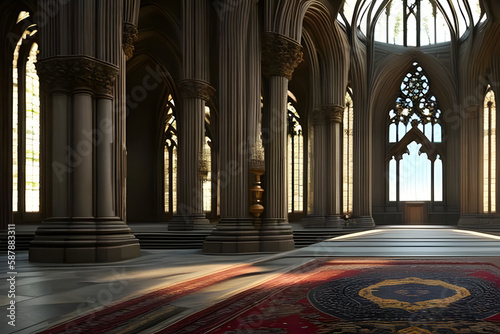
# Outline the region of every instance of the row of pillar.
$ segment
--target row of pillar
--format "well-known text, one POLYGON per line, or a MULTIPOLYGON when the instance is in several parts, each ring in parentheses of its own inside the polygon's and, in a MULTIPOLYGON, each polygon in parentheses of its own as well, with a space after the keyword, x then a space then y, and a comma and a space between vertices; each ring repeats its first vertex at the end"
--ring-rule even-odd
MULTIPOLYGON (((41 56, 37 65, 42 84, 48 94, 52 132, 49 155, 51 164, 50 205, 49 216, 38 230, 30 251, 30 260, 42 262, 102 262, 122 260, 140 256, 139 243, 125 223, 124 195, 120 185, 125 182, 122 173, 126 164, 123 144, 125 115, 124 93, 125 61, 131 57, 137 32, 133 23, 115 17, 115 25, 99 17, 98 21, 106 25, 101 32, 103 39, 93 40, 88 54, 74 54, 61 47, 72 43, 71 35, 85 40, 87 25, 76 25, 72 34, 58 36, 63 30, 57 17, 45 28, 42 45, 56 45, 41 56), (123 33, 123 40, 114 38, 119 31, 123 33), (58 45, 51 43, 52 39, 60 41, 58 45)), ((260 40, 248 36, 259 36, 258 5, 256 1, 247 1, 227 12, 220 22, 219 82, 220 202, 221 221, 204 243, 204 252, 211 253, 271 252, 294 249, 293 232, 288 222, 287 169, 287 102, 288 82, 303 57, 303 47, 294 40, 280 34, 268 32, 261 34, 260 40), (250 166, 253 153, 261 144, 264 149, 264 215, 259 218, 251 217, 250 166), (261 72, 265 75, 264 97, 265 105, 261 139, 256 133, 260 116, 261 72), (262 52, 262 65, 259 60, 259 45, 262 52), (241 24, 242 17, 249 22, 241 24)), ((170 230, 191 230, 212 227, 203 212, 202 182, 199 168, 205 133, 205 107, 216 91, 209 83, 208 5, 202 1, 188 0, 183 3, 183 56, 183 78, 178 84, 182 99, 179 117, 179 195, 178 214, 169 225, 170 230)), ((314 209, 324 226, 341 226, 341 126, 343 107, 339 105, 327 105, 319 108, 324 121, 315 120, 314 209), (328 157, 323 164, 320 157, 328 157)), ((116 0, 110 0, 102 13, 123 11, 122 4, 116 0)), ((77 8, 64 7, 60 12, 72 16, 77 8)), ((126 1, 131 7, 136 6, 133 1, 126 1)))

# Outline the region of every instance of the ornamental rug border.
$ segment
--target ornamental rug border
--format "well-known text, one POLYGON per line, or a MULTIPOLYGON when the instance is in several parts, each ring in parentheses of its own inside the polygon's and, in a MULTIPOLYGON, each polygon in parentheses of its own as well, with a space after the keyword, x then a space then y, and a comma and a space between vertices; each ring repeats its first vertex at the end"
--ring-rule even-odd
MULTIPOLYGON (((322 333, 363 332, 370 333, 380 330, 386 333, 413 334, 441 332, 457 333, 461 331, 469 333, 500 333, 500 267, 490 263, 437 260, 341 260, 330 258, 323 258, 310 261, 292 270, 191 315, 163 329, 160 333, 237 333, 243 331, 261 333, 322 333), (381 305, 360 295, 361 290, 378 294, 386 292, 374 290, 381 286, 398 286, 397 292, 402 292, 402 305, 381 305), (333 306, 327 303, 315 305, 311 302, 311 291, 322 288, 329 293, 346 291, 347 298, 333 306), (482 301, 473 299, 464 284, 476 294, 495 294, 487 303, 499 303, 483 314, 482 301), (443 294, 441 298, 426 299, 425 295, 435 293, 434 289, 443 294), (475 310, 476 315, 462 315, 470 309, 475 310), (358 307, 354 318, 349 319, 349 313, 358 307), (348 284, 354 279, 357 284, 348 284), (360 282, 365 285, 355 287, 360 282)), ((328 295, 321 293, 317 296, 328 295)))
POLYGON ((184 309, 170 305, 169 303, 176 299, 195 292, 207 287, 241 275, 253 273, 257 270, 250 264, 240 264, 227 267, 219 271, 209 273, 163 287, 155 291, 149 292, 143 295, 120 301, 98 311, 92 311, 88 314, 83 316, 64 321, 39 333, 42 334, 49 334, 62 333, 66 334, 75 333, 123 333, 128 332, 135 327, 138 332, 152 324, 158 323, 184 310, 184 309))

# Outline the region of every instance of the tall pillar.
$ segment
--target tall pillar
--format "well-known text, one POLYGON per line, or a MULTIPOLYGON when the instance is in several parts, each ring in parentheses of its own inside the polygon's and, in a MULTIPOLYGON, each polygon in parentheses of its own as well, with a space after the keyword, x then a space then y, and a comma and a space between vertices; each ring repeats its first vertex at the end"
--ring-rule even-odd
POLYGON ((324 159, 326 152, 326 120, 324 110, 319 108, 312 111, 310 119, 313 131, 312 160, 312 166, 313 170, 312 177, 312 201, 313 203, 312 212, 306 216, 303 220, 304 227, 309 227, 313 228, 318 227, 324 227, 325 223, 326 211, 325 212, 326 196, 325 182, 326 177, 325 168, 325 163, 324 159))
POLYGON ((461 168, 460 206, 461 210, 460 214, 459 225, 463 226, 470 225, 477 226, 480 222, 479 216, 482 212, 481 202, 482 196, 480 189, 482 184, 481 179, 482 172, 481 169, 482 165, 480 143, 481 140, 479 123, 480 105, 470 105, 463 108, 463 120, 461 126, 461 168))
POLYGON ((210 59, 209 40, 209 2, 195 0, 187 0, 182 2, 183 14, 183 71, 185 79, 177 83, 181 94, 180 112, 178 116, 179 135, 178 160, 179 158, 178 179, 183 181, 178 187, 178 198, 177 213, 168 225, 168 230, 180 230, 211 229, 212 227, 203 210, 202 174, 208 172, 201 169, 209 167, 201 162, 202 151, 205 140, 205 106, 215 93, 215 89, 209 84, 210 59))
POLYGON ((372 215, 372 128, 371 115, 365 101, 363 101, 363 96, 360 92, 363 90, 359 89, 354 91, 356 91, 354 104, 358 112, 354 114, 354 135, 353 142, 354 146, 353 173, 354 178, 353 195, 353 217, 358 227, 370 227, 375 225, 372 215))
POLYGON ((203 208, 202 174, 208 172, 201 170, 202 166, 201 161, 205 135, 205 109, 206 101, 209 101, 215 93, 215 89, 207 82, 202 80, 188 79, 179 82, 178 86, 180 90, 183 100, 181 114, 179 118, 179 160, 178 179, 183 181, 178 188, 179 193, 178 198, 178 213, 169 223, 168 230, 187 230, 212 229, 213 227, 205 215, 203 208))
POLYGON ((110 262, 130 259, 140 255, 139 243, 123 220, 123 216, 117 210, 121 198, 116 181, 119 177, 122 161, 114 155, 122 153, 122 142, 118 139, 125 113, 123 96, 115 89, 117 76, 124 71, 121 60, 125 57, 122 48, 122 2, 115 0, 95 1, 77 1, 70 6, 60 3, 56 11, 46 3, 40 3, 42 12, 49 10, 57 14, 48 18, 48 23, 41 27, 41 50, 37 64, 41 85, 50 93, 51 107, 49 122, 52 126, 47 155, 51 160, 47 162, 50 182, 51 206, 48 210, 48 217, 37 230, 29 252, 29 261, 42 262, 75 263, 110 262))
POLYGON ((258 34, 258 26, 242 24, 242 20, 255 18, 258 13, 257 1, 239 1, 230 10, 219 13, 219 90, 219 128, 220 170, 218 175, 220 186, 220 221, 211 235, 207 237, 202 250, 207 253, 245 253, 261 251, 259 232, 253 223, 253 219, 250 215, 249 176, 249 164, 251 155, 248 151, 249 139, 254 136, 248 133, 247 122, 247 114, 250 110, 247 99, 249 81, 259 80, 260 73, 251 73, 247 71, 247 61, 250 53, 248 49, 252 46, 248 38, 250 34, 258 34))
POLYGON ((267 91, 265 95, 264 106, 263 140, 265 155, 265 173, 264 177, 265 203, 265 210, 261 230, 263 237, 263 246, 265 251, 282 251, 294 248, 292 229, 288 222, 287 167, 287 100, 288 84, 296 67, 302 60, 303 55, 302 46, 292 39, 276 33, 267 32, 262 35, 262 64, 263 72, 267 80, 267 91))
POLYGON ((323 105, 321 108, 328 117, 328 125, 329 129, 328 136, 328 151, 326 155, 328 159, 327 164, 328 176, 326 179, 328 183, 327 186, 327 208, 326 227, 341 227, 345 223, 341 217, 342 178, 342 161, 341 157, 342 152, 341 141, 341 125, 343 118, 344 107, 340 105, 323 105))

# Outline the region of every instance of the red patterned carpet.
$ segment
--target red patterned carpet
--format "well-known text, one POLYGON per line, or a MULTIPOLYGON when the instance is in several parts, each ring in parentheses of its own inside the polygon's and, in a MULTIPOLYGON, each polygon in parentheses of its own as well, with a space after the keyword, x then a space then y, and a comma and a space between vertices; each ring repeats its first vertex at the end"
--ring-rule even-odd
POLYGON ((238 276, 250 273, 255 272, 257 268, 253 268, 249 265, 245 264, 231 267, 222 271, 193 279, 176 284, 106 308, 102 310, 61 324, 42 332, 42 334, 55 333, 83 333, 87 334, 96 333, 109 333, 113 332, 122 333, 139 333, 151 325, 162 321, 178 313, 179 309, 169 305, 170 302, 181 297, 198 291, 202 289, 238 276))
MULTIPOLYGON (((362 260, 354 261, 322 258, 313 260, 285 273, 275 275, 262 283, 163 328, 160 333, 366 333, 374 334, 393 333, 399 334, 462 333, 500 333, 500 268, 490 263, 428 260, 362 260)), ((243 265, 173 285, 115 305, 94 313, 57 326, 42 333, 140 333, 173 317, 186 309, 177 307, 172 304, 174 300, 212 286, 259 270, 258 266, 243 265)))
POLYGON ((500 333, 500 269, 492 264, 416 260, 412 261, 361 261, 348 263, 318 259, 311 262, 182 320, 164 329, 161 333, 388 333, 409 334, 432 333, 500 333))

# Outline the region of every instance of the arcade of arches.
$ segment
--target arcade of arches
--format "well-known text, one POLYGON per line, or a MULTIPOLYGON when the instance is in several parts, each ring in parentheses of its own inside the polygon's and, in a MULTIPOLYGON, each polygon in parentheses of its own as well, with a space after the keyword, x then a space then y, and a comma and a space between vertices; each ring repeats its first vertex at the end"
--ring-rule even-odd
POLYGON ((140 255, 140 245, 127 224, 164 224, 171 231, 208 231, 203 247, 205 253, 285 252, 294 248, 293 225, 309 230, 405 224, 456 225, 477 228, 499 225, 497 182, 496 96, 500 93, 500 3, 492 0, 374 0, 370 1, 338 0, 286 1, 270 0, 210 1, 104 0, 2 1, 1 11, 1 123, 0 212, 2 230, 25 224, 36 224, 36 235, 30 246, 30 260, 37 262, 109 262, 134 258, 140 255))

